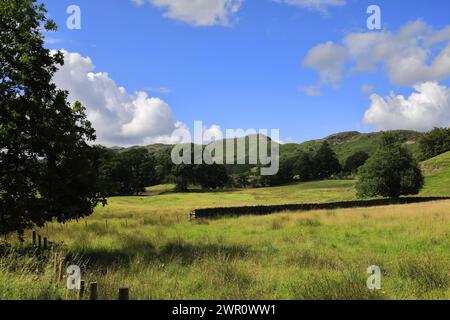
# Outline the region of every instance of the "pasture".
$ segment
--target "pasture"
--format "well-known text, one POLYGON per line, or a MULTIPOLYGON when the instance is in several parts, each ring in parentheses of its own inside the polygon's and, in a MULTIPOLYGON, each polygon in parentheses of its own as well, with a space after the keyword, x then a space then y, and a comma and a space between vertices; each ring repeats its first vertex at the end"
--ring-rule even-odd
MULTIPOLYGON (((332 180, 273 188, 204 193, 196 192, 181 194, 172 192, 170 185, 149 188, 144 196, 111 198, 107 207, 99 207, 89 219, 64 225, 52 224, 38 232, 53 241, 55 249, 65 253, 69 261, 82 266, 82 277, 87 282, 98 281, 100 299, 116 299, 118 287, 129 287, 131 299, 450 299, 450 263, 450 201, 387 207, 301 212, 288 212, 260 217, 252 216, 211 220, 188 221, 187 216, 192 209, 206 207, 313 202, 326 202, 355 199, 354 181, 332 180), (366 288, 367 269, 372 264, 382 268, 382 290, 372 292, 366 288)), ((0 258, 0 299, 72 299, 74 295, 65 296, 64 284, 56 284, 51 250, 38 257, 29 249, 30 235, 27 234, 25 246, 21 246, 13 240, 14 249, 0 258)))

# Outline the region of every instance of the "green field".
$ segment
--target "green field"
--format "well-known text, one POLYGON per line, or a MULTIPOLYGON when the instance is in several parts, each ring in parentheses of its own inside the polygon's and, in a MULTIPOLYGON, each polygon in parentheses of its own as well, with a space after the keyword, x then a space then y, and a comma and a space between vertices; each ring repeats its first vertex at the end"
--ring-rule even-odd
MULTIPOLYGON (((354 181, 331 180, 279 187, 207 193, 197 192, 182 194, 172 192, 173 186, 167 185, 150 188, 142 197, 123 197, 111 198, 107 207, 99 207, 89 219, 64 225, 52 224, 38 232, 53 241, 56 250, 64 251, 69 262, 81 265, 85 282, 98 281, 101 299, 116 299, 118 287, 129 286, 132 299, 450 299, 450 201, 386 207, 304 212, 288 212, 267 216, 252 216, 214 220, 188 221, 188 213, 195 208, 209 207, 314 202, 326 202, 355 199, 354 181), (379 265, 383 271, 382 290, 372 292, 366 288, 367 268, 371 265, 379 265)), ((15 242, 15 249, 0 258, 0 299, 66 299, 64 285, 54 282, 54 269, 51 251, 39 257, 29 250, 30 234, 26 234, 26 245, 21 247, 15 242)), ((423 195, 449 195, 450 153, 424 163, 424 170, 427 176, 423 195)))

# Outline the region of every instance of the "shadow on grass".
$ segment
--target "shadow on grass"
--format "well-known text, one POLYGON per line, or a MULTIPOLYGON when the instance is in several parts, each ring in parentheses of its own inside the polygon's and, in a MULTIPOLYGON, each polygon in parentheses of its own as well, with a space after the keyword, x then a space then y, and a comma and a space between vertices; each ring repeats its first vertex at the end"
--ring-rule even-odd
POLYGON ((406 198, 388 199, 378 199, 354 201, 348 201, 328 203, 311 203, 280 205, 235 207, 208 208, 204 209, 197 209, 191 212, 190 215, 191 219, 204 218, 219 218, 232 216, 255 215, 267 215, 281 212, 292 211, 332 210, 338 209, 361 208, 394 205, 401 205, 437 201, 450 200, 450 197, 404 197, 406 198))
POLYGON ((71 253, 69 259, 76 257, 86 261, 87 266, 98 267, 107 267, 119 265, 130 265, 134 259, 138 257, 145 262, 150 263, 154 262, 167 264, 174 263, 178 263, 184 265, 189 265, 197 261, 210 258, 215 259, 219 258, 228 259, 244 258, 252 255, 252 251, 248 246, 234 245, 206 244, 192 244, 176 241, 167 243, 159 248, 157 248, 150 243, 135 239, 136 240, 129 240, 120 248, 110 250, 93 248, 71 253))
POLYGON ((217 244, 195 245, 184 243, 172 242, 163 246, 159 252, 158 259, 165 261, 172 261, 174 260, 179 261, 183 264, 190 264, 197 260, 201 260, 207 258, 217 258, 232 259, 248 257, 252 252, 247 246, 235 245, 221 245, 217 244))

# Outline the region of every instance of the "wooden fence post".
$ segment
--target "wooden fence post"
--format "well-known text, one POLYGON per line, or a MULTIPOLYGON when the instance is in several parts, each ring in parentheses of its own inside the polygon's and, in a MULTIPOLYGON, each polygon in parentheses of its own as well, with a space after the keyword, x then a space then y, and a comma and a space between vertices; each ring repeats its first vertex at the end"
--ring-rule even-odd
POLYGON ((43 247, 45 251, 46 249, 47 251, 48 245, 48 241, 47 237, 44 237, 43 247))
POLYGON ((129 288, 120 288, 119 291, 119 299, 120 301, 124 301, 129 300, 129 288))
POLYGON ((78 289, 77 300, 82 300, 83 298, 84 293, 85 289, 85 282, 86 281, 82 280, 80 282, 80 288, 78 289))
POLYGON ((36 247, 36 231, 34 231, 32 232, 33 246, 36 247))
POLYGON ((58 278, 59 282, 61 282, 63 281, 64 273, 64 258, 61 254, 59 257, 59 263, 58 278))
POLYGON ((41 235, 38 235, 38 248, 41 249, 42 247, 42 239, 41 235))
POLYGON ((55 251, 54 258, 54 269, 55 275, 54 273, 55 279, 56 284, 59 280, 59 275, 58 271, 59 265, 59 254, 56 252, 55 251))
POLYGON ((92 282, 90 285, 90 300, 98 300, 98 286, 97 282, 92 282))

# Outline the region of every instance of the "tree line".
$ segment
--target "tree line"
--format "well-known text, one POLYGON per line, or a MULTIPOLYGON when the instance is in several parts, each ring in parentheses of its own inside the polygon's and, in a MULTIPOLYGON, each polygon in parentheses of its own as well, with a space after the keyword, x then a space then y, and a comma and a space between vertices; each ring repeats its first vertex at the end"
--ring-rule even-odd
MULTIPOLYGON (((411 179, 421 186, 418 164, 395 133, 388 132, 383 134, 380 138, 378 150, 371 156, 362 150, 352 154, 341 164, 329 143, 325 140, 315 153, 302 151, 292 156, 280 158, 280 170, 275 176, 261 176, 259 167, 250 168, 240 173, 232 173, 226 166, 217 164, 211 165, 174 165, 171 160, 169 150, 157 156, 153 156, 144 148, 137 148, 121 152, 100 147, 102 152, 100 171, 100 180, 104 188, 103 193, 110 196, 117 195, 137 195, 145 191, 148 186, 164 183, 175 183, 177 191, 184 192, 188 191, 190 187, 197 186, 204 190, 212 190, 226 188, 269 187, 282 185, 298 182, 321 180, 333 178, 359 177, 361 186, 375 179, 377 175, 397 181, 386 183, 392 185, 398 192, 388 192, 389 196, 402 195, 409 192, 405 186, 406 180, 411 179), (403 175, 402 182, 398 182, 394 176, 398 174, 403 175), (407 173, 402 171, 404 167, 407 173)), ((436 128, 422 136, 419 142, 419 149, 421 153, 421 159, 427 159, 450 150, 450 129, 442 128, 436 128)), ((373 194, 365 188, 361 187, 361 194, 373 194)))

